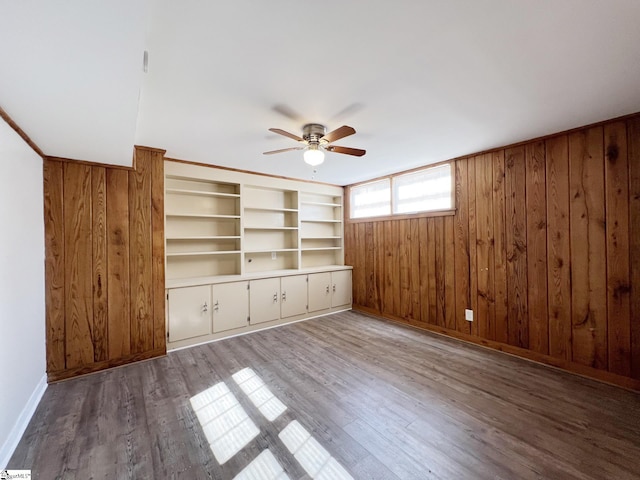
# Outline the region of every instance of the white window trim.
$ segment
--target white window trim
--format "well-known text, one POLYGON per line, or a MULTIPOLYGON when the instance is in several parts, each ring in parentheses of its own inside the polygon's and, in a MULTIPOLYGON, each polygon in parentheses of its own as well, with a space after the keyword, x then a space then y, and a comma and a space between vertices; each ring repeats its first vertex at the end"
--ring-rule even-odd
POLYGON ((448 161, 412 170, 401 172, 384 177, 361 183, 348 186, 346 196, 349 200, 349 208, 346 216, 345 221, 349 223, 390 220, 396 219, 429 217, 454 215, 456 211, 455 198, 455 162, 448 161), (449 165, 451 176, 451 208, 447 209, 433 210, 425 210, 413 212, 401 213, 393 213, 395 209, 394 202, 395 195, 394 190, 394 179, 401 176, 415 174, 425 170, 440 167, 444 165, 449 165), (352 217, 352 207, 351 202, 353 189, 373 183, 379 182, 388 179, 390 188, 389 191, 390 213, 385 215, 381 215, 366 217, 352 217))

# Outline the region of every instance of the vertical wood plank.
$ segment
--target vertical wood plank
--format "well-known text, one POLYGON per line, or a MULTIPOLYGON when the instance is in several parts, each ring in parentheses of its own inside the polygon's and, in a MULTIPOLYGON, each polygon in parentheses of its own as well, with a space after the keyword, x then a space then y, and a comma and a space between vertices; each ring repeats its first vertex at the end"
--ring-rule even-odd
POLYGON ((570 360, 572 351, 571 344, 570 250, 569 195, 568 150, 567 136, 563 135, 546 140, 547 217, 548 227, 547 231, 548 295, 549 323, 549 353, 555 357, 570 360))
POLYGON ((108 342, 108 359, 116 359, 129 355, 131 351, 131 327, 130 323, 131 307, 130 303, 129 232, 129 204, 128 200, 129 182, 128 171, 116 169, 107 169, 106 173, 107 235, 107 262, 108 266, 107 291, 108 304, 107 308, 109 337, 108 342))
POLYGON ((106 171, 104 167, 93 166, 91 176, 92 237, 93 275, 92 283, 93 289, 93 338, 94 362, 108 360, 108 267, 106 243, 106 218, 107 214, 106 197, 106 171))
MULTIPOLYGON (((478 277, 477 254, 477 234, 476 201, 476 164, 475 157, 470 157, 467 164, 468 188, 468 207, 469 229, 468 233, 469 237, 469 256, 470 300, 470 307, 473 311, 475 317, 477 317, 478 295, 478 277)), ((470 323, 471 334, 478 337, 478 322, 474 321, 470 323)))
POLYGON ((364 226, 364 234, 365 240, 364 244, 365 252, 365 279, 366 283, 365 290, 365 305, 369 308, 374 308, 376 304, 376 291, 375 284, 376 268, 375 253, 374 230, 374 222, 366 222, 364 226))
POLYGON ((445 327, 452 330, 456 330, 456 303, 455 280, 455 245, 454 247, 455 238, 454 217, 450 216, 443 217, 444 225, 444 278, 445 298, 444 303, 445 327))
POLYGON ((421 315, 421 322, 426 323, 430 323, 430 317, 429 294, 430 282, 434 280, 430 276, 429 253, 428 222, 427 218, 418 218, 419 240, 419 258, 420 280, 421 315))
POLYGON ((384 221, 384 235, 385 257, 385 263, 384 274, 385 278, 384 287, 384 303, 383 305, 385 314, 394 315, 394 283, 396 275, 395 272, 397 269, 397 263, 395 263, 394 252, 393 224, 396 222, 390 221, 384 221))
POLYGON ((356 224, 355 236, 356 250, 353 277, 355 279, 353 291, 354 299, 357 304, 365 306, 366 304, 366 248, 365 225, 367 224, 361 222, 356 224))
POLYGON ((419 266, 420 258, 420 238, 419 229, 420 227, 418 219, 411 219, 410 222, 411 227, 410 240, 410 251, 411 255, 410 262, 411 288, 412 319, 417 322, 421 321, 421 314, 420 279, 420 270, 419 266))
POLYGON ((457 213, 454 218, 455 224, 455 267, 456 311, 455 315, 456 321, 456 327, 458 331, 469 334, 471 333, 471 323, 465 320, 465 309, 471 309, 470 292, 469 228, 469 208, 468 204, 469 188, 467 176, 467 168, 468 162, 466 158, 455 161, 455 193, 457 213))
MULTIPOLYGON (((505 193, 505 153, 503 149, 492 154, 493 168, 493 201, 494 223, 494 283, 496 340, 507 344, 509 340, 508 311, 507 274, 506 218, 505 193)), ((524 224, 521 231, 524 237, 524 224)), ((522 161, 524 165, 524 157, 522 161)))
POLYGON ((491 154, 476 156, 476 180, 477 252, 477 313, 474 319, 478 325, 478 335, 483 338, 495 340, 495 332, 494 275, 494 263, 495 259, 493 229, 493 175, 491 154))
POLYGON ((569 135, 570 202, 571 256, 572 314, 572 358, 574 362, 602 369, 607 369, 607 304, 606 281, 606 250, 603 139, 603 127, 596 127, 591 129, 578 131, 569 135))
POLYGON ((356 247, 354 243, 353 238, 355 227, 355 223, 345 223, 344 228, 343 234, 344 250, 344 255, 345 265, 354 266, 354 258, 356 250, 356 247))
POLYGON ((435 268, 436 308, 436 324, 442 327, 446 326, 445 321, 445 266, 444 261, 445 237, 443 217, 433 218, 434 222, 435 237, 434 241, 435 245, 435 268))
POLYGON ((46 314, 45 318, 46 326, 46 372, 64 371, 65 366, 65 259, 64 244, 63 185, 64 180, 63 167, 61 162, 44 159, 43 166, 44 216, 45 244, 45 292, 46 314))
POLYGON ((400 302, 398 306, 399 316, 404 319, 408 320, 412 319, 411 284, 411 266, 410 247, 411 237, 410 224, 409 220, 398 220, 396 223, 398 227, 398 239, 399 281, 399 298, 400 302))
POLYGON ((507 274, 509 281, 507 290, 508 302, 508 343, 523 348, 529 348, 528 302, 527 301, 527 247, 526 226, 527 222, 526 199, 526 171, 525 148, 521 146, 508 149, 506 153, 506 168, 507 174, 505 183, 506 193, 506 250, 507 274))
POLYGON ((636 116, 627 122, 627 127, 630 199, 629 208, 630 268, 630 282, 631 286, 630 299, 631 345, 631 374, 633 378, 640 379, 640 116, 636 116))
POLYGON ((136 156, 136 170, 129 172, 130 267, 131 323, 131 353, 140 353, 153 349, 152 257, 152 243, 148 240, 152 238, 151 223, 151 166, 150 151, 137 151, 136 156))
POLYGON ((547 210, 545 145, 543 140, 525 145, 526 167, 526 207, 527 293, 529 349, 544 354, 549 354, 548 308, 547 273, 547 210))
POLYGON ((437 283, 436 274, 437 270, 436 263, 436 237, 435 218, 431 217, 427 219, 427 244, 428 272, 429 284, 428 289, 429 323, 437 325, 437 283))
POLYGON ((378 312, 382 313, 384 309, 383 306, 384 300, 383 296, 385 275, 385 255, 384 232, 384 226, 385 222, 375 222, 374 225, 375 239, 375 243, 374 247, 376 267, 375 268, 375 278, 376 300, 375 308, 378 312))
POLYGON ((393 315, 397 317, 401 316, 400 299, 401 280, 400 279, 400 255, 401 257, 400 248, 401 239, 400 226, 400 220, 393 220, 391 223, 391 232, 393 257, 392 255, 393 267, 391 268, 392 278, 393 308, 393 315))
POLYGON ((605 165, 607 259, 607 280, 608 302, 607 307, 609 323, 608 332, 608 349, 609 371, 622 375, 629 376, 631 372, 630 343, 631 330, 630 325, 629 213, 629 174, 626 137, 626 125, 623 121, 605 125, 604 130, 605 152, 606 156, 605 165))
POLYGON ((93 338, 92 248, 91 195, 91 167, 68 162, 64 166, 64 195, 65 281, 65 336, 66 368, 73 368, 93 363, 94 359, 93 338))
POLYGON ((151 214, 152 236, 152 290, 153 312, 153 349, 166 348, 165 290, 165 255, 164 232, 164 162, 163 153, 153 152, 151 168, 151 214))

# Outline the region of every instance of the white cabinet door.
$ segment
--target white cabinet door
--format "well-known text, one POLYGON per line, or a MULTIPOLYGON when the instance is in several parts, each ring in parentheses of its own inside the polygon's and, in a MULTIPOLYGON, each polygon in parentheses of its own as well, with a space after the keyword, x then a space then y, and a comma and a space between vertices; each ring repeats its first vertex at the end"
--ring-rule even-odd
POLYGON ((214 333, 244 327, 246 326, 249 313, 249 300, 248 281, 222 284, 213 284, 212 289, 213 329, 214 333))
POLYGON ((301 315, 307 313, 307 275, 290 276, 281 277, 281 317, 285 318, 297 315, 301 315))
POLYGON ((173 342, 189 338, 210 334, 211 332, 211 314, 212 310, 211 301, 211 288, 209 284, 202 286, 198 286, 170 289, 168 292, 168 324, 169 342, 173 342))
POLYGON ((308 293, 309 297, 308 306, 309 312, 313 312, 321 310, 329 309, 331 305, 331 272, 308 274, 308 293))
POLYGON ((332 292, 331 307, 337 307, 351 304, 352 294, 352 271, 350 270, 331 271, 332 285, 332 292))
POLYGON ((249 312, 251 325, 257 324, 280 319, 280 279, 276 277, 256 280, 251 280, 249 292, 250 306, 249 312))

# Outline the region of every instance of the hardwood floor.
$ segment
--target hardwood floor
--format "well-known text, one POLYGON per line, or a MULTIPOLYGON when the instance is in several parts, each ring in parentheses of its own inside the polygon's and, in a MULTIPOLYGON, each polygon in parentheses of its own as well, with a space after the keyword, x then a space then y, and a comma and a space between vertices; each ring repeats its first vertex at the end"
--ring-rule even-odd
POLYGON ((268 447, 290 478, 311 478, 277 435, 295 419, 356 479, 640 479, 640 394, 572 375, 486 349, 353 312, 346 312, 174 352, 161 358, 50 385, 7 468, 32 470, 34 478, 231 479, 268 447), (217 463, 189 399, 219 382, 225 382, 261 433, 222 466, 217 463), (288 409, 273 422, 267 421, 230 376, 248 366, 253 370, 288 409))

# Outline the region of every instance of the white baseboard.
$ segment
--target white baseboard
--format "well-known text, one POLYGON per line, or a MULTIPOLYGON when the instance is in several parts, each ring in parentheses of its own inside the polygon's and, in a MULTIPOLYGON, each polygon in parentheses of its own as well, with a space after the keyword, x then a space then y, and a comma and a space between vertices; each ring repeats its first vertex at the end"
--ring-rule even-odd
POLYGON ((38 383, 11 430, 4 438, 4 442, 0 448, 0 471, 5 469, 14 451, 22 437, 47 387, 47 378, 45 374, 38 383))

